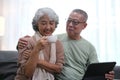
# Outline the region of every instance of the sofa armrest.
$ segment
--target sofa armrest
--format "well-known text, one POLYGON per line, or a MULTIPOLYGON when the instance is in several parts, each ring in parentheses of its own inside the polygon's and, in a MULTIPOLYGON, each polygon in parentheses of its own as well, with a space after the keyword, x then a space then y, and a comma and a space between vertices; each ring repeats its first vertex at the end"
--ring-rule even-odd
POLYGON ((114 69, 115 75, 115 79, 120 79, 120 66, 115 66, 114 69))

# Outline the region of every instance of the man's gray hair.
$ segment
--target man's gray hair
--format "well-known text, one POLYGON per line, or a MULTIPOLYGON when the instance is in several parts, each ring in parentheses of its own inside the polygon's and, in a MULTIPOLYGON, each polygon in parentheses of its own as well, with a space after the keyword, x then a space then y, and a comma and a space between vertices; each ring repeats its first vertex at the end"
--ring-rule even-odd
POLYGON ((84 21, 85 22, 86 22, 88 18, 88 14, 83 10, 79 9, 75 9, 71 12, 75 12, 80 14, 83 15, 84 21))
POLYGON ((38 12, 36 12, 34 17, 33 18, 32 25, 34 30, 37 31, 38 31, 38 28, 37 23, 41 17, 45 16, 43 15, 49 15, 47 16, 51 19, 50 20, 56 21, 55 22, 57 28, 57 24, 59 23, 59 18, 57 14, 56 15, 55 11, 50 8, 46 7, 42 8, 41 8, 36 11, 38 12))

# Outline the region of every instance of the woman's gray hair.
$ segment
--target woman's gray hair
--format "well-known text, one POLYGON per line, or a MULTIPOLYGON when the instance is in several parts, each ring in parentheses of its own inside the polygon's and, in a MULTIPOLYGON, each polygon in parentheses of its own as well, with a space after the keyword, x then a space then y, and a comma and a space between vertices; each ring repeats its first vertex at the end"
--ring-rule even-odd
POLYGON ((83 10, 79 9, 75 9, 71 12, 75 12, 80 14, 83 15, 84 21, 85 22, 86 22, 88 18, 88 14, 83 10))
POLYGON ((57 14, 56 15, 55 11, 50 8, 44 7, 46 8, 41 8, 36 11, 38 12, 36 12, 34 17, 33 18, 32 24, 34 31, 38 31, 38 27, 37 22, 38 24, 39 19, 45 15, 48 15, 50 19, 51 20, 55 21, 56 28, 58 23, 59 23, 59 18, 57 14))

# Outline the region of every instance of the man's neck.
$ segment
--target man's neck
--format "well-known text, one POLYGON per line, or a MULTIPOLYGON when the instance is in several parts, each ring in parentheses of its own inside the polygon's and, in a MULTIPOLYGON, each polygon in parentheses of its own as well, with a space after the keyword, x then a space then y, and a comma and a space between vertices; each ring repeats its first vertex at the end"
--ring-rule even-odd
POLYGON ((69 36, 69 38, 73 40, 77 40, 81 39, 81 36, 69 36))

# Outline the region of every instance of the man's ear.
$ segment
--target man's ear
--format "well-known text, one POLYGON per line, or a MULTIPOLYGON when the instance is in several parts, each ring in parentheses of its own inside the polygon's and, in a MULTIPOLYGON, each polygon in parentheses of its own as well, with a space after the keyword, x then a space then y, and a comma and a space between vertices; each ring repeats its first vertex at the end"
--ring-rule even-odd
POLYGON ((87 26, 87 23, 84 23, 83 28, 84 30, 87 26))

